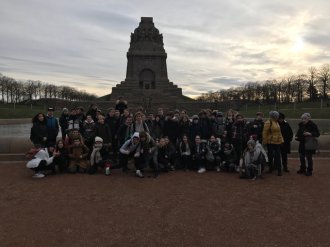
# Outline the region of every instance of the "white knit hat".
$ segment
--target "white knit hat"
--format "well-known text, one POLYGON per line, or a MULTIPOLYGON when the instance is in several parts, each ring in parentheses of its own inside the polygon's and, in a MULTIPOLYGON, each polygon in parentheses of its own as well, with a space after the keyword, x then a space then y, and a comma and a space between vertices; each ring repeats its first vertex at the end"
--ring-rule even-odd
POLYGON ((103 144, 103 139, 100 137, 96 136, 95 138, 95 142, 102 142, 103 144))

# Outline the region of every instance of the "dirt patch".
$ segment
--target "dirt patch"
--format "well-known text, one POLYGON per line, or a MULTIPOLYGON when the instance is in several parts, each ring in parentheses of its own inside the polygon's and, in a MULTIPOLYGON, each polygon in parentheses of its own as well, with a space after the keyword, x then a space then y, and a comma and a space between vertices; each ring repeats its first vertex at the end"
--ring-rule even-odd
POLYGON ((236 174, 208 172, 204 174, 179 171, 163 174, 158 179, 148 178, 140 179, 135 177, 133 173, 124 174, 118 169, 109 177, 99 174, 95 175, 79 174, 74 175, 66 174, 47 177, 43 179, 32 179, 30 171, 24 168, 23 164, 11 165, 1 165, 0 184, 0 246, 182 246, 328 246, 330 238, 330 172, 329 159, 320 159, 315 161, 315 173, 313 178, 295 174, 299 160, 290 160, 290 173, 280 177, 272 174, 266 175, 264 180, 251 181, 238 179, 236 174))

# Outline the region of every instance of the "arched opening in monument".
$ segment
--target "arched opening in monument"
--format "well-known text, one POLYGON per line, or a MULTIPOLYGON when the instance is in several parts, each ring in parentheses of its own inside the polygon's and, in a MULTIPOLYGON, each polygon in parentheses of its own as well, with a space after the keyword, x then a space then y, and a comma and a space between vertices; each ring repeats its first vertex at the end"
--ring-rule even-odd
POLYGON ((142 89, 146 89, 146 90, 150 89, 154 89, 156 88, 155 79, 155 74, 152 70, 148 69, 144 69, 140 72, 139 79, 139 88, 142 89))

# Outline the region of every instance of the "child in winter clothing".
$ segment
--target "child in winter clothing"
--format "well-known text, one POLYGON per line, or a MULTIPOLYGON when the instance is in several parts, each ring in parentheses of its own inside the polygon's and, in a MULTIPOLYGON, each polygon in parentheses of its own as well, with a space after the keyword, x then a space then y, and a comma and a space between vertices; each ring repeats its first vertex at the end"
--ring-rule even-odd
POLYGON ((70 147, 69 152, 69 156, 70 160, 69 171, 71 173, 75 173, 78 171, 83 173, 84 172, 85 172, 88 166, 87 158, 89 151, 88 147, 86 145, 82 144, 79 138, 78 138, 74 140, 73 145, 70 147))
POLYGON ((122 166, 123 172, 127 172, 129 170, 127 166, 129 157, 134 155, 139 144, 140 139, 139 136, 139 132, 135 132, 132 137, 123 144, 120 149, 119 158, 119 164, 121 168, 122 166))
POLYGON ((106 149, 103 145, 103 139, 97 136, 96 135, 95 140, 90 158, 90 166, 88 170, 88 171, 89 174, 93 174, 97 172, 98 167, 104 168, 106 173, 106 175, 110 175, 110 169, 109 154, 106 149))

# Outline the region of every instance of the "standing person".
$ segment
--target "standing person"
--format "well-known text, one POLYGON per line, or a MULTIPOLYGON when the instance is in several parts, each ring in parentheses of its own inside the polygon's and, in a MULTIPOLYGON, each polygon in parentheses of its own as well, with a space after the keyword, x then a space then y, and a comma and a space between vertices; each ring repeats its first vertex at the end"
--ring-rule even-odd
POLYGON ((91 152, 93 144, 94 143, 95 133, 95 125, 96 125, 91 115, 87 115, 86 119, 83 124, 83 136, 85 145, 90 149, 91 152))
POLYGON ((246 144, 248 140, 247 125, 243 115, 237 113, 236 118, 236 119, 232 126, 231 136, 232 140, 232 145, 233 143, 236 152, 237 158, 236 168, 237 170, 240 164, 240 159, 243 158, 243 153, 246 147, 246 144))
POLYGON ((126 100, 125 101, 121 95, 116 102, 115 109, 120 111, 120 114, 123 114, 124 110, 128 108, 128 104, 126 100))
POLYGON ((120 114, 119 110, 115 110, 114 108, 110 108, 108 113, 105 119, 105 123, 109 126, 112 134, 111 138, 112 148, 112 157, 111 157, 114 163, 118 162, 117 161, 118 151, 118 141, 117 132, 120 126, 120 114))
POLYGON ((61 128, 62 135, 62 139, 64 142, 67 132, 68 128, 69 116, 70 118, 69 114, 69 110, 67 108, 63 108, 62 113, 59 119, 59 123, 61 128))
POLYGON ((199 118, 199 122, 201 133, 200 135, 201 139, 207 141, 210 137, 212 133, 212 125, 210 120, 208 116, 207 115, 207 111, 203 110, 198 114, 199 118))
POLYGON ((201 128, 199 122, 199 117, 197 115, 193 115, 192 118, 192 122, 190 126, 189 135, 189 139, 191 140, 195 140, 195 138, 198 134, 200 137, 201 132, 201 128))
POLYGON ((151 132, 151 134, 154 140, 159 140, 163 135, 163 130, 164 126, 163 125, 164 123, 160 120, 160 116, 158 115, 156 115, 154 120, 153 123, 153 128, 151 132))
POLYGON ((298 124, 299 128, 296 134, 295 139, 300 142, 299 143, 300 168, 297 172, 299 174, 306 174, 306 176, 312 176, 313 172, 313 162, 312 155, 315 154, 317 147, 313 145, 315 147, 309 147, 305 146, 307 142, 308 142, 320 136, 320 133, 318 127, 311 119, 311 115, 309 113, 306 113, 302 114, 301 119, 302 121, 298 124), (307 173, 306 170, 306 158, 307 160, 307 165, 308 163, 307 169, 307 173))
POLYGON ((138 113, 137 111, 134 118, 133 127, 133 133, 136 132, 141 132, 143 131, 149 133, 149 129, 146 123, 143 118, 144 118, 144 114, 142 112, 138 111, 138 113))
POLYGON ((264 125, 263 116, 264 116, 262 112, 257 112, 256 114, 256 118, 248 124, 248 136, 256 136, 258 141, 261 143, 262 143, 262 134, 264 125))
POLYGON ((125 123, 120 126, 117 132, 118 143, 120 147, 128 140, 130 140, 134 132, 133 131, 132 121, 132 117, 130 116, 125 119, 125 123))
POLYGON ((92 103, 89 108, 86 114, 86 115, 90 115, 93 119, 94 122, 97 122, 97 112, 98 108, 96 104, 94 103, 92 103))
POLYGON ((52 146, 54 147, 56 143, 56 139, 59 131, 59 125, 58 121, 54 115, 54 108, 50 107, 48 110, 46 118, 47 134, 47 146, 52 146))
POLYGON ((212 124, 212 134, 217 138, 223 139, 225 131, 225 122, 223 118, 223 114, 222 112, 218 112, 215 114, 215 118, 212 124))
POLYGON ((230 143, 232 143, 232 135, 231 137, 232 131, 232 125, 234 124, 236 115, 238 113, 231 109, 229 109, 226 114, 225 124, 224 139, 230 143))
POLYGON ((174 146, 175 144, 176 146, 179 135, 179 120, 177 116, 175 116, 174 112, 168 112, 165 119, 164 126, 164 135, 167 136, 174 146))
POLYGON ((43 113, 39 113, 33 117, 32 121, 33 125, 31 129, 30 135, 30 139, 34 145, 34 146, 38 148, 41 147, 46 147, 47 137, 48 135, 46 123, 46 117, 43 113))
POLYGON ((182 116, 179 122, 179 139, 182 140, 183 136, 188 136, 190 131, 190 124, 189 117, 186 115, 182 115, 182 116))
POLYGON ((269 119, 265 122, 263 130, 263 136, 262 140, 264 145, 267 145, 268 154, 269 162, 269 173, 272 173, 274 166, 277 168, 278 172, 278 176, 282 176, 281 154, 281 146, 284 142, 284 140, 281 133, 281 129, 279 123, 278 124, 279 113, 276 111, 271 111, 269 114, 269 119))
POLYGON ((293 138, 293 132, 291 127, 287 121, 285 120, 285 116, 283 113, 279 113, 279 117, 278 121, 281 129, 281 133, 284 140, 284 142, 281 146, 281 154, 283 169, 283 171, 288 172, 289 172, 288 167, 288 157, 287 155, 291 153, 291 142, 293 138))
POLYGON ((95 126, 95 136, 101 137, 103 141, 102 144, 108 151, 109 152, 112 145, 111 141, 112 139, 112 135, 110 127, 106 124, 105 123, 105 117, 102 115, 101 114, 98 118, 98 122, 95 126))

